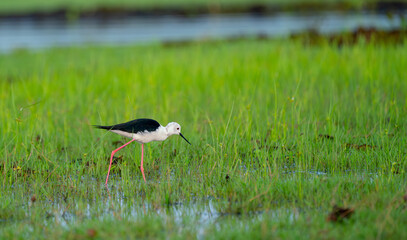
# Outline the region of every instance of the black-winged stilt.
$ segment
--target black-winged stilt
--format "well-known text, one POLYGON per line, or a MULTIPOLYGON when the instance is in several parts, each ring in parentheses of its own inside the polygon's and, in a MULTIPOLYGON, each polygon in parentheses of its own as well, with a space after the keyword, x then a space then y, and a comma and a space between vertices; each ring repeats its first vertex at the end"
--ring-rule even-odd
POLYGON ((181 133, 181 127, 178 123, 174 122, 169 122, 165 128, 155 120, 142 118, 143 119, 136 119, 128 122, 115 125, 107 126, 94 125, 95 128, 105 129, 118 134, 122 136, 131 138, 133 139, 120 147, 112 151, 111 155, 109 168, 106 180, 106 185, 107 185, 113 157, 115 153, 129 144, 134 141, 141 143, 141 167, 140 167, 143 177, 144 181, 146 182, 144 173, 143 164, 144 143, 147 143, 153 141, 163 141, 172 135, 179 135, 190 144, 191 144, 181 133))

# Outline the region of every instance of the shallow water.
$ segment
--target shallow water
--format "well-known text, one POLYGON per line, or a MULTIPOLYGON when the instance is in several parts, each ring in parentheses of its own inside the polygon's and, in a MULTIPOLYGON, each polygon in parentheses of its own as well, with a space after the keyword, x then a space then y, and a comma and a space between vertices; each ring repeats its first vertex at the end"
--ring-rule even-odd
POLYGON ((283 13, 261 16, 249 14, 201 15, 192 17, 168 16, 144 17, 137 16, 122 18, 97 19, 93 18, 79 19, 75 21, 68 21, 59 19, 47 18, 40 20, 36 20, 29 18, 23 18, 16 20, 0 20, 0 52, 8 52, 19 48, 38 49, 57 46, 64 46, 98 44, 116 45, 153 42, 188 40, 211 38, 222 38, 263 34, 269 36, 284 36, 312 29, 325 34, 346 31, 351 31, 359 27, 372 27, 385 30, 401 28, 402 24, 401 16, 407 16, 405 12, 390 18, 385 13, 365 12, 339 12, 325 11, 327 12, 303 13, 283 13))
MULTIPOLYGON (((212 228, 220 228, 231 221, 242 227, 247 226, 248 221, 254 223, 265 220, 284 223, 294 223, 305 215, 312 213, 325 216, 327 213, 322 209, 299 204, 293 199, 289 200, 285 199, 275 200, 271 198, 264 202, 249 206, 250 200, 235 198, 231 200, 227 198, 219 198, 203 194, 198 197, 187 198, 187 200, 170 201, 170 204, 164 203, 163 199, 147 198, 138 184, 145 184, 140 178, 132 180, 133 184, 129 185, 118 176, 112 175, 109 187, 105 187, 104 182, 90 177, 81 179, 81 187, 76 190, 76 186, 72 186, 72 191, 66 191, 57 184, 53 187, 46 188, 45 194, 33 201, 29 189, 40 188, 44 185, 17 184, 12 189, 12 199, 24 200, 20 204, 16 204, 11 215, 4 211, 0 217, 0 224, 11 224, 28 221, 39 221, 42 225, 51 227, 55 224, 64 228, 69 229, 88 220, 129 220, 133 222, 143 221, 149 217, 157 218, 166 223, 179 229, 188 228, 200 239, 206 238, 212 228)), ((286 181, 292 181, 291 177, 296 177, 297 174, 306 175, 304 179, 327 178, 338 176, 316 170, 310 171, 297 171, 283 172, 282 175, 286 181)), ((356 177, 372 183, 379 177, 376 173, 362 172, 358 173, 350 172, 341 174, 344 177, 356 177)))
MULTIPOLYGON (((40 210, 44 226, 51 226, 55 223, 69 229, 72 224, 79 223, 85 219, 125 219, 137 221, 147 216, 155 215, 160 217, 165 221, 172 221, 179 227, 186 226, 193 227, 197 235, 195 236, 199 239, 205 239, 206 230, 212 226, 217 226, 224 220, 232 218, 242 222, 247 221, 261 220, 263 214, 267 214, 277 219, 281 216, 288 217, 290 221, 294 221, 298 214, 298 210, 285 207, 276 207, 276 209, 265 211, 258 211, 244 214, 228 213, 219 212, 221 200, 208 198, 209 199, 183 203, 177 203, 169 205, 164 205, 156 206, 138 199, 134 200, 128 199, 123 197, 121 192, 116 192, 106 191, 106 196, 103 196, 99 201, 83 200, 72 204, 72 201, 65 202, 61 199, 54 201, 56 202, 40 201, 33 203, 29 200, 26 205, 21 207, 25 209, 27 218, 33 214, 37 214, 40 210)), ((4 223, 13 223, 15 219, 1 221, 4 223)))

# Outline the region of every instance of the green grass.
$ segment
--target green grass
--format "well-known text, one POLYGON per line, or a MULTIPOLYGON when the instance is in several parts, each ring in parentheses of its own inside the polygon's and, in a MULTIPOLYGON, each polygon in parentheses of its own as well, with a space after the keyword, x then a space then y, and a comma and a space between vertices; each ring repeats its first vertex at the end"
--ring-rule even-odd
POLYGON ((359 7, 368 4, 377 2, 377 0, 298 0, 248 0, 191 0, 153 0, 155 1, 141 0, 136 1, 128 0, 90 0, 86 1, 78 0, 54 0, 50 1, 40 0, 2 0, 0 3, 0 13, 24 12, 37 11, 48 11, 62 8, 66 8, 74 11, 89 10, 101 7, 125 7, 142 9, 160 7, 184 7, 186 8, 198 6, 219 6, 223 7, 232 6, 244 6, 250 4, 265 4, 286 6, 292 4, 320 4, 324 5, 331 4, 343 4, 355 7, 359 7))
POLYGON ((0 56, 0 147, 0 238, 57 238, 78 239, 129 236, 133 238, 242 238, 335 238, 402 239, 407 237, 406 225, 406 160, 407 72, 407 45, 358 44, 339 48, 331 45, 305 46, 299 42, 282 40, 264 41, 245 40, 231 43, 221 42, 204 43, 181 47, 164 47, 156 45, 129 47, 91 47, 54 49, 37 52, 20 51, 0 56), (151 117, 165 124, 171 121, 180 122, 183 133, 193 145, 189 145, 182 139, 174 136, 161 143, 156 141, 145 146, 146 185, 139 170, 140 144, 133 144, 115 154, 123 157, 113 167, 109 193, 103 188, 110 154, 118 145, 114 142, 126 140, 115 134, 92 128, 91 124, 114 124, 141 117, 151 117), (355 215, 341 223, 326 222, 326 218, 334 204, 355 209, 355 215))

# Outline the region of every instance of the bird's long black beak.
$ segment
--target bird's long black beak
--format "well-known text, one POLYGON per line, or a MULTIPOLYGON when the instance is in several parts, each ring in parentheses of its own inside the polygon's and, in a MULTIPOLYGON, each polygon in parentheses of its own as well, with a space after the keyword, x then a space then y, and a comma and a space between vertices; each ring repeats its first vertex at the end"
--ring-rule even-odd
POLYGON ((193 145, 180 133, 179 135, 186 141, 191 145, 193 145))

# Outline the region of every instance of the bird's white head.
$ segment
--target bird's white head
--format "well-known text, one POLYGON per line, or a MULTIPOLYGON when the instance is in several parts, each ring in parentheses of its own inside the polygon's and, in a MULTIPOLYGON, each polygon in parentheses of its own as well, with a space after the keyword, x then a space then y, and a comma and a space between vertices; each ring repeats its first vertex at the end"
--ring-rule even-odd
POLYGON ((171 122, 169 123, 168 123, 166 127, 165 127, 167 131, 168 136, 175 135, 179 135, 190 144, 191 144, 181 133, 181 128, 180 124, 179 124, 175 122, 171 122))
POLYGON ((178 123, 174 122, 169 122, 171 123, 168 123, 166 127, 165 127, 169 136, 172 135, 179 135, 181 132, 181 127, 178 123))

